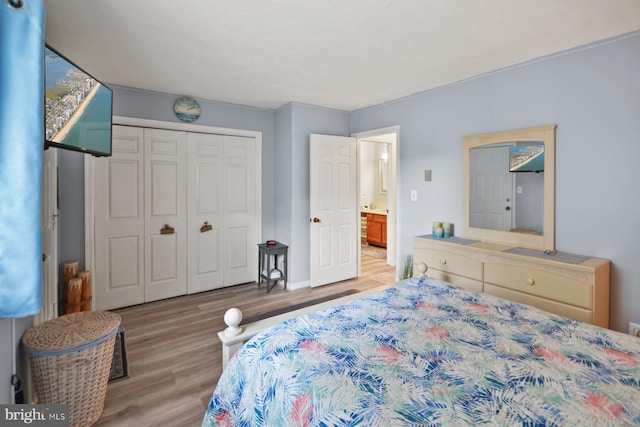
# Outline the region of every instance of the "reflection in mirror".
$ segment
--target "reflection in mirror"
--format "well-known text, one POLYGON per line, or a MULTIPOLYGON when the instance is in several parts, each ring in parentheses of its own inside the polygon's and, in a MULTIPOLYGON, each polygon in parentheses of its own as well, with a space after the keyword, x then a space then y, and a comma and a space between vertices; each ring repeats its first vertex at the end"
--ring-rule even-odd
POLYGON ((379 161, 379 166, 380 188, 380 192, 384 194, 388 193, 387 192, 387 184, 388 178, 387 167, 388 163, 386 159, 382 159, 380 160, 379 161))
POLYGON ((463 233, 465 237, 540 249, 554 249, 555 231, 555 158, 555 125, 463 137, 464 151, 464 216, 463 233))
POLYGON ((543 141, 527 142, 514 141, 513 142, 490 144, 470 149, 470 198, 469 225, 473 227, 543 235, 544 185, 544 145, 543 141))

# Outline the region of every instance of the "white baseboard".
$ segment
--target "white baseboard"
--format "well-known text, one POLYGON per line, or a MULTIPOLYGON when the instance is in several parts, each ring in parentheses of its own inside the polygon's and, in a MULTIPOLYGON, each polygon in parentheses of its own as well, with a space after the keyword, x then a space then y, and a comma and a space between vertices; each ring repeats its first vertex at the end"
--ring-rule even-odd
MULTIPOLYGON (((295 283, 288 283, 287 286, 287 290, 296 290, 306 288, 311 286, 311 284, 310 280, 306 280, 308 281, 304 281, 295 283)), ((281 287, 281 282, 279 284, 281 287)))

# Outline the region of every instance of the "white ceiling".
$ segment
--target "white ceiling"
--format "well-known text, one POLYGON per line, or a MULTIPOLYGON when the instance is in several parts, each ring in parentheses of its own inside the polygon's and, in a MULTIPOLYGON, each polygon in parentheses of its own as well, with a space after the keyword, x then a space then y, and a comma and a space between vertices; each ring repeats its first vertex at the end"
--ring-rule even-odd
POLYGON ((291 101, 350 111, 400 98, 589 43, 640 29, 640 0, 195 0, 168 1, 164 0, 44 0, 47 8, 46 42, 98 79, 106 83, 152 91, 272 109, 291 101))

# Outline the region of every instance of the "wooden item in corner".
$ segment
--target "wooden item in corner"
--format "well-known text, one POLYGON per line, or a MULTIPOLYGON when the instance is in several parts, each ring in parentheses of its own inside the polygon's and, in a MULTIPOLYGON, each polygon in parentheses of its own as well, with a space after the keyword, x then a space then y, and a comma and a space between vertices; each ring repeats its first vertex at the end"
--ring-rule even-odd
POLYGON ((79 273, 78 274, 78 278, 82 280, 81 295, 81 311, 91 311, 92 288, 91 271, 84 271, 79 273))
POLYGON ((79 265, 79 261, 73 261, 64 263, 63 278, 63 282, 64 302, 68 302, 67 296, 69 281, 74 278, 78 277, 79 265))
POLYGON ((67 292, 67 297, 65 307, 65 314, 76 313, 81 311, 82 285, 82 278, 73 278, 69 280, 67 292))

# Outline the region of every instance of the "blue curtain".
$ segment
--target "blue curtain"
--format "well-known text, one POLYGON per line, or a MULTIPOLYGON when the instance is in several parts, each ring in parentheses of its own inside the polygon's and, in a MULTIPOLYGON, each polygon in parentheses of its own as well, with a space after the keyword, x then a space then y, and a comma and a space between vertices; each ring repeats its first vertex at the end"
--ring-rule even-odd
POLYGON ((44 54, 44 26, 45 10, 42 0, 0 0, 0 317, 21 317, 36 314, 42 309, 42 262, 40 222, 40 201, 42 174, 42 156, 44 140, 44 81, 43 76, 44 54))

